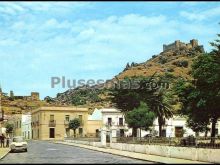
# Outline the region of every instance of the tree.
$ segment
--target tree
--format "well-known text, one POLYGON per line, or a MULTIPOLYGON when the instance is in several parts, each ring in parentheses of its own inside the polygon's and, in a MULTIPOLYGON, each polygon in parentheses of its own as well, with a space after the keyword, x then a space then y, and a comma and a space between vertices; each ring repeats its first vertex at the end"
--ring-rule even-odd
MULTIPOLYGON (((176 85, 176 91, 178 94, 182 103, 182 109, 183 109, 182 113, 187 115, 188 117, 193 119, 193 125, 191 119, 191 126, 200 125, 200 124, 205 125, 210 122, 212 123, 211 130, 211 137, 215 137, 215 131, 217 120, 219 119, 220 115, 220 62, 219 64, 220 58, 220 40, 215 40, 217 41, 213 44, 215 48, 212 52, 200 55, 193 63, 192 68, 192 73, 193 81, 184 82, 179 81, 176 85)), ((214 143, 214 138, 212 138, 211 143, 214 143)))
MULTIPOLYGON (((142 101, 144 101, 150 107, 151 111, 153 111, 157 117, 158 119, 159 131, 159 135, 161 138, 162 134, 162 127, 165 123, 165 119, 168 119, 172 117, 173 115, 173 107, 171 106, 171 102, 172 100, 168 94, 169 89, 166 89, 170 87, 162 84, 167 83, 168 85, 173 81, 173 77, 168 74, 165 74, 165 75, 157 77, 157 81, 155 78, 154 82, 158 85, 157 86, 156 88, 152 88, 149 90, 142 90, 140 93, 142 97, 142 101)), ((154 81, 152 80, 148 79, 151 81, 154 81)))
MULTIPOLYGON (((111 101, 114 105, 116 107, 122 112, 125 113, 131 111, 135 108, 139 107, 140 105, 141 96, 137 88, 135 88, 135 85, 140 85, 138 84, 134 84, 134 82, 142 78, 126 78, 122 81, 118 81, 113 89, 111 89, 111 101)), ((132 132, 132 136, 136 137, 137 135, 137 128, 133 127, 132 132)), ((139 89, 139 86, 138 87, 139 89)))
POLYGON ((187 116, 187 126, 197 133, 207 131, 208 129, 209 121, 208 112, 201 108, 201 99, 200 92, 198 92, 196 87, 193 84, 195 83, 192 81, 186 81, 182 79, 179 79, 174 86, 174 88, 173 88, 176 94, 178 95, 180 103, 181 103, 181 109, 180 113, 185 116, 187 116))
POLYGON ((55 102, 55 101, 52 97, 48 96, 47 95, 44 99, 46 102, 51 103, 55 102))
MULTIPOLYGON (((155 114, 149 110, 149 108, 146 103, 141 102, 139 107, 138 108, 134 108, 133 110, 126 113, 125 115, 125 119, 128 124, 129 127, 134 128, 138 128, 148 130, 150 126, 152 126, 155 118, 155 114)), ((139 132, 141 133, 141 131, 139 132)), ((141 134, 140 135, 141 138, 141 134)))
POLYGON ((72 129, 74 132, 74 137, 76 137, 76 129, 79 128, 81 123, 80 124, 80 119, 78 118, 74 118, 76 119, 70 120, 69 125, 69 129, 72 129))
POLYGON ((208 118, 210 118, 212 124, 211 133, 211 137, 215 137, 215 129, 217 121, 220 116, 220 110, 219 112, 220 106, 220 66, 217 62, 217 61, 212 54, 205 54, 201 56, 200 56, 197 61, 193 64, 193 69, 192 74, 196 81, 195 88, 195 94, 197 94, 197 98, 199 98, 197 104, 197 106, 200 110, 200 112, 205 111, 205 114, 206 112, 208 118))
POLYGON ((205 117, 205 120, 200 119, 202 118, 194 117, 189 117, 187 120, 187 124, 186 122, 187 127, 191 128, 196 134, 196 136, 197 136, 199 132, 205 132, 209 130, 207 129, 209 129, 207 125, 209 124, 209 119, 208 121, 205 117))
POLYGON ((5 127, 6 129, 6 133, 9 134, 13 133, 14 125, 11 123, 6 123, 5 127))
MULTIPOLYGON (((172 117, 172 108, 169 104, 169 99, 165 96, 166 90, 161 85, 165 81, 171 81, 172 77, 168 75, 157 77, 157 81, 155 78, 155 74, 150 77, 138 77, 127 79, 123 81, 130 86, 126 89, 125 90, 121 84, 118 84, 118 88, 114 89, 113 88, 112 97, 112 102, 115 103, 116 107, 122 111, 123 112, 127 112, 131 111, 135 108, 139 107, 141 101, 146 103, 155 114, 158 118, 159 126, 160 131, 159 132, 160 137, 162 134, 162 127, 166 118, 168 118, 172 117), (156 83, 156 87, 155 87, 151 84, 156 83)), ((136 133, 137 129, 134 127, 133 128, 132 135, 136 137, 136 133)))

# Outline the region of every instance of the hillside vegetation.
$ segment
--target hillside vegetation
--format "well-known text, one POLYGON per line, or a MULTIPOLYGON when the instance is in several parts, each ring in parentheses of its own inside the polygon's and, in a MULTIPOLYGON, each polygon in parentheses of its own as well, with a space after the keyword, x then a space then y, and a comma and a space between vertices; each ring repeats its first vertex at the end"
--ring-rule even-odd
MULTIPOLYGON (((142 63, 135 63, 127 64, 123 71, 117 75, 110 81, 113 82, 117 80, 115 79, 122 80, 131 77, 136 77, 140 76, 147 77, 151 76, 156 73, 158 75, 163 75, 168 74, 173 77, 181 77, 187 80, 193 79, 190 74, 191 72, 191 67, 193 60, 199 56, 200 54, 204 53, 203 46, 199 46, 189 49, 185 48, 173 49, 162 52, 157 55, 153 55, 152 58, 142 63)), ((101 88, 101 89, 96 85, 91 87, 87 88, 78 87, 78 88, 68 90, 62 93, 58 93, 56 98, 46 97, 45 100, 49 103, 65 105, 88 106, 91 108, 100 107, 106 107, 111 106, 111 102, 109 98, 110 90, 101 88)))

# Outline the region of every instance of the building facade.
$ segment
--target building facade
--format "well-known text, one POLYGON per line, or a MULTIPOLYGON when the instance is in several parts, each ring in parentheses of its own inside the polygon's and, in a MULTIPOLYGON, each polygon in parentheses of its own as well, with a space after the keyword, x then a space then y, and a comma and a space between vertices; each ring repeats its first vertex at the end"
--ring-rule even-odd
POLYGON ((125 119, 123 113, 122 113, 118 110, 114 108, 104 108, 106 109, 101 109, 102 117, 102 121, 103 127, 105 127, 107 131, 106 138, 107 142, 108 140, 109 142, 110 138, 111 129, 116 129, 116 136, 119 137, 123 137, 127 135, 129 129, 126 123, 125 124, 125 119))
POLYGON ((73 130, 68 129, 69 125, 69 121, 75 118, 79 118, 81 122, 81 123, 80 127, 76 130, 76 136, 79 137, 85 137, 87 133, 88 110, 88 108, 70 107, 66 107, 62 106, 64 107, 41 107, 37 109, 32 112, 32 123, 31 121, 32 129, 32 137, 33 139, 44 140, 50 140, 54 139, 58 140, 62 140, 66 137, 72 137, 73 135, 73 130))
MULTIPOLYGON (((186 126, 186 118, 176 115, 175 114, 172 118, 168 119, 165 120, 165 124, 162 127, 162 136, 165 137, 185 137, 191 135, 195 136, 195 132, 191 129, 186 126)), ((155 119, 154 123, 153 124, 153 130, 157 133, 155 133, 157 137, 159 134, 159 130, 158 119, 155 119)))
POLYGON ((22 114, 15 114, 17 115, 12 115, 10 119, 8 120, 13 123, 14 127, 13 132, 13 136, 22 136, 22 114))
POLYGON ((31 114, 29 113, 25 114, 19 114, 13 115, 7 120, 11 123, 13 123, 14 127, 13 132, 13 136, 22 136, 26 139, 31 139, 31 114))
POLYGON ((22 115, 22 125, 21 123, 22 130, 22 134, 25 139, 31 139, 32 137, 32 133, 31 120, 31 116, 32 118, 31 113, 26 113, 28 114, 22 115))
MULTIPOLYGON (((118 110, 114 108, 108 108, 104 109, 101 109, 102 115, 102 120, 103 124, 102 129, 103 127, 107 128, 107 136, 111 135, 110 134, 110 130, 113 129, 111 128, 116 129, 116 136, 119 137, 128 136, 132 136, 132 129, 128 127, 128 126, 125 121, 125 119, 123 113, 118 110)), ((164 124, 162 127, 162 136, 165 137, 186 137, 190 135, 196 136, 196 134, 191 128, 187 127, 186 120, 186 118, 182 116, 176 115, 175 114, 172 118, 168 119, 166 119, 164 124)), ((159 130, 158 119, 156 118, 153 123, 153 125, 150 129, 149 131, 142 130, 138 129, 137 132, 137 137, 143 137, 149 134, 153 135, 154 136, 159 136, 159 130)), ((220 122, 219 120, 216 126, 216 136, 218 136, 220 132, 220 122)), ((199 136, 205 136, 205 133, 199 133, 199 136)), ((208 133, 207 131, 207 136, 211 135, 210 130, 208 133)), ((208 127, 211 128, 211 125, 208 127)))
POLYGON ((102 123, 102 115, 101 110, 97 109, 95 109, 93 113, 91 114, 93 115, 89 115, 88 120, 87 135, 87 137, 100 137, 100 132, 103 124, 102 123))

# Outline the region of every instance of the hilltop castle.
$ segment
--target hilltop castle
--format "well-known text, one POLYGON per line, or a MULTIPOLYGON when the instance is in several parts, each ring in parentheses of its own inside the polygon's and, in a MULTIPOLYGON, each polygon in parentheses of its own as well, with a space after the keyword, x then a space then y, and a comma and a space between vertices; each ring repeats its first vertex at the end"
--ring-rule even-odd
POLYGON ((199 46, 198 44, 198 40, 194 39, 193 39, 189 41, 191 42, 190 43, 186 43, 179 41, 181 40, 176 40, 175 42, 168 45, 165 45, 164 43, 163 47, 163 51, 174 50, 179 50, 181 48, 191 49, 199 46))
MULTIPOLYGON (((29 100, 36 101, 40 100, 39 93, 37 92, 31 92, 31 95, 29 96, 14 96, 14 92, 12 91, 10 91, 9 98, 12 98, 16 100, 17 99, 27 100, 31 101, 29 100)), ((0 95, 4 94, 3 93, 1 86, 0 87, 0 95)))
POLYGON ((10 98, 12 98, 16 100, 17 99, 27 100, 31 101, 35 101, 39 100, 39 93, 37 92, 31 92, 31 95, 29 96, 14 96, 14 95, 13 91, 10 91, 10 98))

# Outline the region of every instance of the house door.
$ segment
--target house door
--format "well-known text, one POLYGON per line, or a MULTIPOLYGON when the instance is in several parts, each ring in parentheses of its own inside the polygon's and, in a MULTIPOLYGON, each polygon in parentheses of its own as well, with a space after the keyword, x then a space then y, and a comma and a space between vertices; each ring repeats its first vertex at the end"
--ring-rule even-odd
POLYGON ((106 132, 106 142, 109 143, 110 143, 110 132, 106 132))
POLYGON ((162 137, 166 137, 166 129, 163 129, 162 132, 162 137))
POLYGON ((183 127, 175 127, 175 137, 183 137, 183 127))
POLYGON ((120 129, 120 137, 124 137, 124 129, 120 129))
POLYGON ((50 132, 48 133, 50 133, 49 138, 55 138, 55 129, 54 128, 50 128, 50 132))

